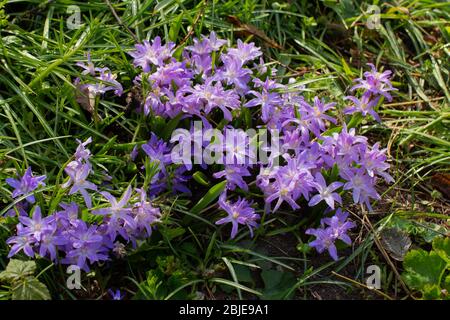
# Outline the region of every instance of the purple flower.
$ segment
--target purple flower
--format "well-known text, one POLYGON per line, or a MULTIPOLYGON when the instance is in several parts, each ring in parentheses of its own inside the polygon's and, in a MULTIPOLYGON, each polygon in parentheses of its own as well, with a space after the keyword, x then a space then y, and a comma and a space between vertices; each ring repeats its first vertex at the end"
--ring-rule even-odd
POLYGON ((93 244, 100 243, 103 241, 103 237, 98 232, 98 227, 94 225, 89 226, 83 221, 74 228, 69 232, 70 236, 71 245, 75 248, 80 248, 84 246, 92 245, 93 244))
POLYGON ((59 204, 63 209, 64 210, 60 212, 65 212, 69 220, 74 220, 78 218, 79 207, 78 206, 75 202, 71 202, 70 204, 61 203, 59 204))
POLYGON ((365 147, 367 143, 367 138, 355 135, 355 129, 353 128, 348 131, 344 123, 341 132, 335 133, 331 136, 327 136, 323 138, 322 148, 324 152, 322 156, 325 162, 330 168, 337 164, 339 170, 346 170, 360 161, 360 156, 361 152, 365 147))
POLYGON ((370 177, 374 177, 376 175, 382 176, 387 182, 393 182, 394 180, 389 174, 385 172, 391 166, 386 163, 387 158, 385 154, 386 149, 379 150, 379 143, 375 143, 370 150, 367 145, 362 152, 361 160, 360 163, 363 168, 365 168, 370 177))
POLYGON ((272 212, 276 212, 284 200, 285 201, 290 204, 295 211, 301 207, 295 202, 295 182, 285 177, 281 174, 277 172, 274 176, 275 180, 274 186, 268 190, 271 194, 266 197, 265 201, 268 205, 275 200, 278 199, 278 200, 272 212))
POLYGON ((108 292, 110 295, 113 301, 114 300, 122 300, 125 296, 125 294, 122 294, 119 289, 118 289, 114 291, 111 289, 109 289, 108 292))
POLYGON ((313 108, 304 102, 303 103, 308 109, 309 114, 310 128, 313 133, 317 136, 320 136, 320 132, 326 131, 325 121, 327 120, 335 124, 337 123, 336 119, 324 113, 327 111, 334 108, 337 103, 328 103, 326 104, 317 97, 314 97, 314 103, 313 108))
POLYGON ((86 148, 86 146, 92 142, 92 138, 90 137, 84 142, 79 141, 81 140, 76 139, 76 140, 78 143, 79 144, 74 155, 75 161, 80 161, 78 162, 85 161, 89 161, 90 156, 91 158, 91 153, 89 149, 86 148))
POLYGON ((212 81, 209 81, 204 84, 196 85, 192 90, 192 94, 190 98, 195 100, 194 101, 198 104, 202 103, 204 106, 205 113, 209 114, 213 108, 220 108, 223 112, 225 120, 232 121, 232 114, 228 109, 234 110, 240 107, 240 103, 239 96, 232 90, 224 90, 221 82, 216 82, 213 86, 212 81))
POLYGON ((90 269, 87 263, 88 259, 91 264, 99 261, 105 261, 109 259, 107 253, 106 255, 107 250, 102 244, 101 242, 97 242, 79 247, 68 251, 65 258, 62 259, 62 263, 69 264, 75 264, 83 270, 89 272, 90 269))
POLYGON ((308 244, 309 246, 315 248, 319 254, 323 252, 323 251, 328 250, 329 254, 335 261, 338 260, 337 249, 334 242, 338 239, 349 245, 351 244, 351 240, 347 233, 348 231, 356 226, 354 222, 348 221, 348 213, 342 211, 339 207, 336 211, 334 216, 330 218, 325 218, 321 220, 322 227, 317 229, 309 228, 305 233, 316 237, 316 239, 308 244), (328 227, 323 226, 327 225, 328 227))
POLYGON ((356 112, 360 112, 363 116, 367 116, 367 114, 371 115, 376 121, 381 122, 379 115, 375 112, 374 107, 378 104, 379 98, 377 97, 372 99, 370 92, 365 92, 360 100, 354 96, 349 96, 345 97, 345 100, 349 100, 353 102, 353 105, 350 107, 345 109, 344 112, 346 114, 352 114, 356 112))
POLYGON ((252 176, 248 170, 245 166, 233 165, 226 165, 224 170, 217 172, 213 174, 214 178, 220 178, 225 177, 227 181, 227 190, 234 190, 237 185, 240 188, 245 191, 248 191, 248 187, 247 183, 243 179, 243 177, 252 176))
POLYGON ((227 40, 217 38, 216 34, 213 30, 210 34, 209 38, 204 37, 205 41, 207 39, 209 43, 209 45, 212 51, 216 51, 220 50, 220 48, 226 44, 227 44, 227 40))
POLYGON ((56 260, 57 252, 57 246, 66 244, 66 239, 56 234, 56 225, 52 216, 42 218, 40 206, 36 206, 34 210, 33 217, 31 218, 23 216, 19 217, 20 222, 17 226, 17 236, 10 237, 7 241, 8 244, 12 245, 9 255, 10 257, 16 254, 22 249, 26 255, 33 258, 35 254, 33 248, 36 247, 40 256, 45 257, 48 253, 52 261, 56 260))
POLYGON ((49 217, 42 218, 40 206, 36 206, 34 210, 33 217, 31 218, 23 216, 19 217, 19 221, 21 222, 24 227, 21 230, 21 234, 31 236, 38 241, 40 241, 42 235, 47 231, 52 230, 52 226, 50 224, 52 219, 49 217))
POLYGON ((355 79, 355 82, 359 82, 349 90, 353 91, 357 89, 363 89, 372 94, 376 96, 379 95, 383 95, 388 101, 392 101, 392 95, 388 92, 398 90, 391 85, 390 79, 392 72, 388 70, 383 72, 384 73, 379 73, 376 68, 372 63, 368 63, 372 70, 364 73, 364 78, 355 79))
POLYGON ((161 171, 164 173, 166 172, 166 165, 171 163, 170 151, 171 151, 167 144, 163 140, 158 138, 154 133, 151 133, 151 137, 149 141, 141 146, 141 147, 148 156, 152 162, 157 163, 161 171))
POLYGON ((317 238, 315 240, 309 243, 309 246, 315 248, 319 254, 323 252, 323 251, 327 250, 330 255, 335 261, 338 260, 337 249, 334 243, 335 239, 332 228, 327 228, 325 229, 309 229, 304 232, 309 235, 313 235, 317 238))
POLYGON ((130 158, 132 161, 136 161, 135 160, 138 155, 138 145, 136 144, 133 148, 130 154, 130 158))
POLYGON ((215 80, 225 80, 226 85, 235 85, 235 88, 240 92, 247 90, 247 85, 250 80, 250 75, 253 73, 250 69, 243 67, 241 63, 238 59, 233 56, 223 54, 221 58, 224 64, 222 68, 217 72, 213 78, 215 80))
POLYGON ((186 130, 187 129, 178 128, 172 132, 170 142, 174 144, 174 146, 171 151, 171 159, 173 163, 178 164, 183 164, 187 170, 192 170, 193 165, 192 162, 192 151, 196 149, 200 151, 203 146, 203 130, 198 130, 200 131, 197 137, 197 141, 196 140, 193 131, 193 126, 190 131, 186 130))
POLYGON ((89 175, 91 171, 91 167, 89 163, 85 163, 83 164, 77 161, 72 161, 66 166, 65 171, 68 176, 69 176, 69 180, 62 185, 61 188, 66 188, 72 185, 69 191, 69 195, 79 192, 83 197, 88 208, 92 208, 92 202, 91 197, 87 191, 90 190, 97 191, 97 186, 91 182, 86 180, 89 175))
POLYGON ((237 235, 239 224, 245 225, 249 228, 252 238, 253 236, 253 228, 256 228, 259 224, 255 221, 260 219, 260 217, 250 205, 252 204, 244 199, 239 198, 234 204, 226 200, 226 195, 224 192, 219 198, 218 204, 221 209, 227 212, 228 216, 217 221, 216 222, 217 225, 228 223, 232 223, 231 240, 237 235))
POLYGON ((255 88, 262 88, 262 90, 268 91, 272 90, 281 89, 286 89, 286 86, 277 82, 278 81, 273 80, 268 77, 267 77, 265 81, 260 80, 262 79, 256 78, 252 80, 254 84, 255 88))
POLYGON ((22 216, 28 216, 28 214, 26 210, 28 209, 28 204, 30 204, 26 201, 19 201, 14 207, 10 209, 6 212, 5 216, 9 217, 22 216))
POLYGON ((149 194, 152 198, 156 196, 162 192, 168 189, 168 183, 167 181, 168 175, 166 171, 165 173, 160 171, 160 172, 153 177, 151 183, 150 181, 149 194))
MULTIPOLYGON (((32 172, 31 167, 27 168, 27 169, 22 177, 18 176, 18 179, 9 178, 5 179, 7 184, 15 189, 12 194, 12 198, 15 198, 21 195, 25 195, 30 193, 36 189, 40 185, 45 186, 44 180, 46 179, 46 175, 38 176, 33 176, 32 172)), ((25 198, 30 203, 34 203, 35 199, 34 195, 30 195, 25 198)))
POLYGON ((145 100, 143 107, 143 112, 145 116, 150 115, 148 114, 152 113, 152 115, 165 116, 165 112, 164 105, 161 101, 160 91, 161 89, 157 86, 155 86, 152 91, 148 94, 145 100))
POLYGON ((77 62, 76 65, 84 69, 81 74, 84 75, 88 75, 95 76, 96 72, 100 70, 100 68, 96 68, 92 62, 90 53, 88 50, 87 55, 87 64, 85 64, 81 62, 77 62))
POLYGON ((282 142, 282 147, 284 155, 285 153, 289 154, 289 150, 293 150, 297 154, 300 150, 302 144, 304 143, 308 143, 309 141, 309 131, 304 128, 305 127, 298 127, 291 131, 286 131, 282 137, 281 136, 282 142))
POLYGON ((172 188, 173 192, 177 192, 184 193, 188 195, 192 195, 191 191, 186 185, 186 183, 190 180, 192 176, 191 175, 187 175, 183 174, 187 171, 187 168, 183 165, 177 168, 176 168, 173 174, 172 184, 172 188))
POLYGON ((134 58, 133 65, 142 67, 144 72, 151 72, 151 64, 158 66, 163 65, 166 60, 172 56, 173 51, 175 44, 171 42, 165 45, 161 46, 161 39, 158 35, 151 43, 145 39, 142 44, 135 44, 135 51, 128 53, 134 58))
POLYGON ((352 244, 351 243, 351 238, 347 235, 347 231, 357 226, 353 221, 348 221, 348 216, 349 216, 348 212, 345 212, 338 208, 334 216, 330 218, 326 218, 322 219, 323 223, 329 226, 332 232, 333 238, 341 240, 348 245, 352 244))
POLYGON ((369 202, 369 198, 379 199, 379 196, 374 187, 374 179, 368 176, 363 168, 359 168, 357 169, 351 169, 342 171, 340 175, 347 181, 342 188, 345 190, 352 190, 353 198, 354 203, 365 203, 369 202))
POLYGON ((158 67, 156 71, 149 76, 149 81, 153 86, 166 87, 175 84, 177 88, 181 88, 190 84, 191 72, 185 67, 185 63, 177 62, 171 62, 171 63, 158 67))
POLYGON ((334 182, 327 186, 324 178, 321 173, 317 172, 315 176, 314 186, 319 193, 311 198, 308 204, 310 206, 314 206, 323 200, 326 202, 331 209, 334 209, 334 202, 342 203, 342 199, 338 193, 332 192, 339 188, 344 184, 340 182, 334 182))
POLYGON ((240 129, 236 129, 228 125, 225 129, 225 141, 222 141, 222 149, 220 149, 220 152, 224 151, 225 155, 223 160, 221 163, 240 165, 248 165, 256 163, 256 150, 254 145, 251 140, 252 137, 245 132, 244 130, 240 129))
POLYGON ((323 161, 324 151, 319 143, 315 142, 314 142, 307 147, 300 151, 297 157, 298 158, 302 160, 303 167, 309 168, 312 169, 317 168, 321 168, 323 164, 324 160, 323 161))
POLYGON ((268 69, 264 62, 264 60, 261 56, 258 62, 254 64, 254 68, 257 72, 259 75, 263 75, 267 73, 268 69))
POLYGON ((193 39, 194 45, 190 46, 188 46, 184 49, 191 51, 196 57, 201 57, 208 56, 211 52, 220 50, 221 47, 227 43, 227 41, 222 39, 218 39, 215 33, 216 32, 211 32, 209 38, 205 36, 202 36, 202 40, 200 40, 196 38, 193 39))
POLYGON ((292 198, 296 200, 302 195, 307 201, 309 198, 309 194, 314 188, 314 179, 310 171, 310 170, 315 168, 317 166, 314 164, 309 164, 304 161, 308 159, 306 159, 300 156, 295 157, 289 157, 286 159, 287 163, 285 166, 278 168, 277 175, 282 177, 287 183, 293 185, 292 198))
POLYGON ((132 210, 130 207, 126 207, 130 201, 132 191, 131 186, 128 186, 126 190, 118 202, 114 196, 113 196, 108 192, 105 191, 100 193, 109 201, 110 207, 98 209, 92 211, 93 214, 108 216, 110 219, 109 221, 114 224, 114 223, 119 221, 123 221, 128 224, 131 228, 135 228, 135 222, 131 215, 132 210))
POLYGON ((236 58, 240 61, 241 66, 245 64, 249 61, 253 60, 262 55, 260 48, 256 47, 254 43, 249 43, 249 44, 242 42, 239 38, 237 41, 237 48, 229 48, 228 51, 228 55, 230 55, 236 58))
POLYGON ((57 235, 56 232, 57 230, 54 224, 51 229, 46 230, 46 232, 42 235, 41 240, 39 246, 39 256, 44 257, 49 256, 50 260, 55 261, 57 257, 58 246, 63 246, 69 241, 63 236, 57 235))
POLYGON ((60 261, 65 264, 75 264, 87 272, 89 271, 89 267, 87 261, 91 263, 108 260, 107 247, 105 247, 105 238, 100 233, 100 228, 94 225, 89 225, 81 219, 74 228, 70 229, 64 233, 68 243, 65 245, 66 257, 60 261))
POLYGON ((22 233, 22 229, 23 229, 22 225, 18 224, 17 227, 17 236, 10 237, 6 242, 8 245, 12 245, 8 257, 9 258, 15 255, 19 252, 22 251, 28 256, 34 259, 35 253, 33 250, 33 246, 36 242, 37 241, 34 237, 22 233))
POLYGON ((246 107, 261 106, 261 118, 264 122, 268 122, 274 111, 275 107, 282 104, 282 100, 279 94, 275 92, 268 92, 267 90, 263 89, 261 93, 256 91, 252 90, 248 92, 256 97, 249 101, 244 105, 246 107))
POLYGON ((138 235, 145 231, 148 237, 152 234, 152 226, 160 221, 161 216, 160 209, 152 206, 151 202, 147 201, 147 196, 145 191, 141 189, 136 189, 140 195, 140 201, 133 206, 132 210, 132 214, 134 217, 136 234, 138 235))
POLYGON ((194 73, 202 76, 203 79, 207 79, 211 74, 213 63, 212 57, 209 55, 194 55, 191 59, 191 65, 192 63, 194 73))
POLYGON ((80 85, 80 90, 86 90, 94 96, 102 95, 108 91, 114 91, 114 94, 118 96, 122 95, 123 91, 122 85, 116 80, 117 76, 116 74, 112 74, 108 68, 99 68, 100 75, 96 77, 99 81, 93 84, 89 83, 80 85))
POLYGON ((108 91, 112 91, 113 90, 115 95, 120 96, 123 92, 123 88, 121 84, 116 80, 117 76, 115 73, 114 76, 108 68, 103 68, 100 73, 100 76, 97 78, 102 81, 95 87, 95 84, 94 87, 95 88, 93 91, 94 94, 102 94, 108 91))
POLYGON ((193 41, 194 44, 190 46, 186 46, 185 49, 192 52, 196 56, 205 56, 209 55, 212 51, 209 41, 207 38, 203 37, 201 40, 197 38, 194 38, 193 41))
POLYGON ((79 222, 78 217, 79 208, 77 204, 74 202, 69 203, 71 204, 60 203, 60 207, 64 208, 62 209, 64 210, 58 211, 52 215, 48 216, 53 218, 52 219, 52 223, 53 221, 56 225, 58 229, 67 229, 71 226, 77 226, 78 222, 79 222))
MULTIPOLYGON (((362 148, 367 145, 367 138, 362 136, 357 136, 354 128, 352 128, 348 131, 346 126, 344 123, 342 130, 338 133, 333 133, 333 143, 335 146, 335 151, 336 155, 346 157, 354 161, 358 161, 358 157, 359 153, 362 148)), ((325 143, 327 143, 327 139, 325 139, 325 143)))

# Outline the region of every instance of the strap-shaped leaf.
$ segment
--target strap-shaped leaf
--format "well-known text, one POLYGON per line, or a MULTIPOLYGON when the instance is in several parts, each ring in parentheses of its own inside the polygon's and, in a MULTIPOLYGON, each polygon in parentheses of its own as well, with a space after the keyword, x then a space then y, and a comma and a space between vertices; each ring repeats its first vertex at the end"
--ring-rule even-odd
POLYGON ((191 210, 192 213, 197 214, 203 209, 205 208, 221 194, 224 189, 227 182, 228 181, 222 181, 209 189, 205 196, 201 198, 198 202, 191 210))

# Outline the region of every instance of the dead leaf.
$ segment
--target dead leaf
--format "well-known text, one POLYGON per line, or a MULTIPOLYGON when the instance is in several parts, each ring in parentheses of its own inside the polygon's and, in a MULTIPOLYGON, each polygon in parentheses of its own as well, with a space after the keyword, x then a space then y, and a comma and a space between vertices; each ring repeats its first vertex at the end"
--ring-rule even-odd
POLYGON ((263 31, 259 29, 255 26, 251 24, 247 24, 240 21, 239 17, 229 15, 228 17, 227 15, 227 20, 232 24, 241 29, 243 29, 239 31, 241 32, 246 36, 255 36, 257 37, 261 40, 267 43, 270 47, 282 50, 284 50, 283 46, 282 46, 272 39, 267 36, 263 31))
POLYGON ((81 85, 77 85, 76 94, 75 92, 76 100, 86 111, 88 111, 92 116, 94 113, 95 99, 95 95, 91 93, 87 87, 82 88, 81 85))
POLYGON ((437 189, 448 199, 450 199, 450 174, 444 173, 437 173, 431 177, 431 183, 433 187, 437 189))
POLYGON ((403 261, 404 257, 408 251, 412 243, 407 233, 397 228, 387 228, 382 230, 380 234, 382 246, 388 251, 392 258, 398 261, 403 261))

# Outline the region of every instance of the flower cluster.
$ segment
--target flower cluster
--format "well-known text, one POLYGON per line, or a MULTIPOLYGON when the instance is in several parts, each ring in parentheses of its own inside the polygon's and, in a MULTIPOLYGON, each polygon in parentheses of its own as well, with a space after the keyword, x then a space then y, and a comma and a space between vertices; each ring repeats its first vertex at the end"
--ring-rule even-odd
POLYGON ((379 143, 370 147, 366 137, 356 135, 354 128, 348 130, 344 124, 340 132, 325 136, 316 117, 313 121, 303 120, 291 120, 298 125, 294 128, 288 127, 283 128, 281 155, 285 161, 284 165, 262 167, 257 178, 257 185, 264 193, 268 209, 275 199, 276 203, 272 211, 276 211, 283 202, 287 202, 293 209, 300 209, 297 201, 302 197, 308 201, 309 206, 314 206, 324 201, 331 209, 335 209, 335 203, 343 204, 339 191, 348 190, 352 192, 354 203, 364 204, 371 210, 370 199, 379 199, 379 195, 375 189, 378 176, 383 178, 388 182, 392 182, 392 177, 385 171, 390 167, 386 162, 385 150, 379 150, 379 143), (331 181, 328 185, 322 172, 330 174, 334 167, 337 167, 339 181, 331 181), (317 141, 310 140, 310 135, 315 133, 311 130, 317 130, 317 141), (313 129, 315 123, 317 127, 313 129))
POLYGON ((66 188, 70 186, 69 195, 79 192, 83 197, 88 208, 92 208, 92 201, 90 196, 87 190, 97 191, 97 186, 93 183, 86 180, 92 171, 92 166, 89 160, 91 154, 89 149, 85 147, 93 141, 90 137, 84 142, 77 140, 79 144, 74 155, 75 159, 68 164, 64 170, 69 177, 69 178, 62 186, 62 188, 66 188))
POLYGON ((329 254, 334 260, 338 260, 337 249, 335 245, 336 240, 340 240, 349 245, 351 244, 351 240, 347 233, 348 231, 356 226, 354 222, 348 220, 348 213, 343 211, 339 207, 331 218, 325 218, 321 219, 321 227, 319 228, 306 230, 306 234, 312 235, 317 238, 308 245, 314 248, 321 254, 324 250, 328 250, 329 254))
MULTIPOLYGON (((89 223, 79 217, 81 209, 77 203, 60 203, 61 210, 43 217, 39 206, 35 206, 31 219, 27 213, 19 217, 19 222, 16 227, 17 235, 8 239, 7 243, 11 245, 9 257, 13 256, 22 251, 28 256, 33 258, 37 254, 42 257, 65 264, 76 265, 85 271, 89 271, 89 265, 109 259, 111 253, 117 254, 124 243, 132 243, 135 247, 137 239, 144 239, 150 237, 154 225, 160 221, 161 214, 159 208, 153 207, 151 202, 147 200, 147 194, 144 190, 136 189, 137 201, 133 195, 130 185, 119 200, 106 191, 100 193, 108 201, 109 206, 91 210, 92 214, 102 216, 101 223, 89 223)), ((74 155, 74 160, 67 165, 65 170, 69 177, 63 188, 71 186, 68 195, 80 192, 84 199, 87 207, 91 209, 92 203, 91 195, 87 191, 97 191, 97 186, 91 182, 85 181, 93 167, 89 161, 92 153, 86 147, 91 141, 91 137, 84 142, 78 141, 79 144, 74 155)), ((25 176, 29 177, 30 173, 25 176)))
MULTIPOLYGON (((266 213, 276 212, 285 207, 296 210, 303 206, 317 206, 319 211, 337 210, 333 218, 323 218, 321 228, 307 230, 317 238, 310 245, 321 252, 327 248, 333 258, 337 260, 336 239, 352 243, 346 232, 354 226, 340 208, 346 195, 350 195, 354 203, 364 205, 371 211, 371 200, 381 198, 375 188, 380 178, 392 183, 385 149, 381 149, 378 143, 371 145, 366 137, 357 134, 355 129, 347 126, 336 103, 316 96, 309 101, 293 78, 284 83, 275 77, 277 71, 264 63, 261 50, 252 43, 237 42, 236 48, 212 33, 179 50, 173 42, 163 43, 160 37, 136 45, 129 54, 137 71, 133 84, 133 91, 139 90, 142 100, 137 110, 151 123, 152 118, 174 123, 185 132, 173 134, 169 143, 158 137, 158 131, 151 132, 149 141, 133 150, 130 156, 133 161, 139 161, 138 154, 141 149, 145 156, 143 171, 151 163, 156 170, 146 190, 127 187, 120 200, 87 179, 93 172, 88 146, 92 140, 79 141, 75 154, 65 169, 68 179, 62 186, 70 196, 79 193, 92 214, 101 217, 100 222, 90 224, 80 218, 78 204, 61 204, 63 210, 42 217, 39 207, 35 207, 33 218, 27 218, 27 203, 33 203, 34 199, 30 193, 43 183, 43 177, 32 177, 30 168, 21 180, 10 179, 7 183, 14 187, 13 197, 28 194, 27 201, 16 205, 21 215, 16 236, 8 240, 12 247, 10 256, 22 250, 29 256, 40 255, 66 263, 76 264, 85 269, 92 263, 107 260, 110 253, 122 253, 124 243, 135 244, 137 239, 149 237, 154 224, 159 221, 160 213, 147 199, 168 190, 177 193, 192 194, 187 184, 196 164, 202 169, 213 169, 212 176, 216 179, 226 179, 225 189, 218 199, 218 208, 228 216, 217 219, 216 224, 231 224, 231 238, 235 238, 241 225, 248 227, 252 236, 260 218, 250 201, 240 197, 234 202, 226 199, 228 194, 239 190, 248 195, 251 187, 263 194, 266 213), (242 132, 242 128, 264 128, 269 136, 280 138, 259 146, 263 150, 271 150, 266 161, 260 161, 249 146, 251 142, 242 132), (174 144, 184 140, 193 140, 192 150, 206 148, 207 158, 197 162, 184 158, 181 164, 175 160, 174 144), (200 121, 206 129, 222 132, 225 140, 220 142, 215 135, 197 137, 193 122, 200 121), (108 206, 93 207, 92 193, 99 193, 107 200, 108 206), (208 167, 214 157, 216 165, 208 167)), ((391 71, 379 73, 371 63, 371 70, 358 79, 351 91, 357 90, 357 95, 345 97, 354 104, 344 110, 344 114, 360 113, 364 116, 369 115, 379 121, 375 108, 383 97, 390 101, 393 87, 390 81, 391 71)), ((81 88, 96 96, 112 90, 117 96, 123 94, 123 88, 109 69, 95 67, 88 53, 87 63, 78 63, 86 80, 76 79, 81 88)))
MULTIPOLYGON (((232 128, 233 122, 240 117, 244 109, 256 110, 254 120, 267 128, 270 133, 280 132, 281 145, 280 152, 269 154, 269 165, 246 161, 255 156, 246 152, 247 142, 239 142, 230 146, 225 143, 220 146, 233 161, 219 162, 224 164, 223 169, 212 174, 217 179, 225 178, 227 182, 225 192, 238 188, 248 192, 248 184, 245 179, 252 176, 252 170, 259 166, 259 174, 256 178, 256 184, 264 194, 267 212, 276 212, 285 201, 294 209, 300 209, 300 202, 304 199, 310 207, 323 203, 331 209, 342 204, 341 193, 351 192, 354 203, 364 204, 372 211, 370 201, 380 197, 374 187, 380 177, 391 183, 385 151, 380 149, 378 144, 370 146, 366 137, 357 135, 354 128, 348 129, 344 122, 341 130, 328 135, 329 124, 338 125, 336 103, 315 97, 310 104, 301 93, 302 88, 295 90, 289 89, 289 85, 295 83, 295 79, 290 79, 286 85, 274 79, 275 69, 269 69, 264 63, 260 49, 252 43, 237 42, 237 47, 230 47, 225 40, 218 39, 213 31, 209 36, 193 40, 193 45, 185 47, 181 54, 181 62, 174 57, 175 44, 171 42, 164 44, 158 36, 151 42, 146 41, 142 44, 137 44, 130 54, 134 59, 133 63, 143 71, 133 81, 142 90, 144 98, 141 108, 144 114, 172 118, 181 114, 185 118, 196 118, 202 120, 206 128, 214 127, 214 117, 218 114, 226 124, 226 128, 232 128), (337 176, 330 177, 333 168, 337 168, 337 176)), ((355 105, 345 110, 345 115, 360 111, 364 117, 368 114, 379 120, 374 110, 381 96, 391 101, 390 91, 396 90, 390 82, 391 71, 379 73, 373 64, 369 64, 372 70, 364 75, 351 90, 363 90, 362 98, 351 96, 345 97, 355 105)), ((167 156, 170 148, 162 141, 152 137, 148 144, 142 147, 148 156, 159 163, 160 173, 155 179, 153 188, 158 192, 167 188, 168 175, 166 168, 170 161, 167 156)), ((229 203, 219 199, 219 207, 228 213, 228 218, 219 219, 220 223, 231 222, 233 238, 236 234, 238 225, 236 212, 241 212, 245 217, 248 207, 245 200, 239 200, 232 211, 229 203)), ((190 163, 179 168, 183 172, 193 169, 190 163)), ((202 146, 211 142, 200 140, 202 146)), ((188 180, 176 174, 183 182, 188 180)), ((188 189, 183 185, 179 190, 188 189)))
POLYGON ((184 175, 187 170, 185 166, 180 166, 174 169, 174 167, 170 166, 173 162, 171 156, 172 147, 166 143, 161 139, 160 139, 153 133, 151 133, 151 137, 149 141, 141 146, 141 148, 149 159, 156 165, 159 170, 157 174, 153 178, 151 182, 150 193, 151 196, 155 196, 164 191, 170 189, 176 192, 184 193, 190 195, 191 193, 185 184, 192 176, 184 175))
POLYGON ((102 95, 109 91, 113 91, 115 95, 120 96, 123 92, 123 88, 121 84, 117 81, 117 75, 112 73, 107 67, 102 68, 96 67, 91 60, 90 53, 87 53, 87 63, 79 62, 76 65, 84 69, 81 74, 87 76, 93 77, 95 80, 94 84, 91 80, 86 83, 80 84, 82 79, 78 78, 75 80, 75 84, 79 85, 80 90, 94 97, 98 95, 102 95))
POLYGON ((380 73, 373 64, 369 63, 371 70, 370 72, 365 72, 364 77, 355 79, 356 84, 349 91, 354 91, 361 88, 363 92, 361 98, 357 98, 356 96, 347 96, 345 100, 350 100, 353 104, 344 111, 345 114, 351 114, 359 112, 364 116, 371 115, 376 121, 381 122, 381 119, 374 109, 374 107, 378 105, 381 95, 389 101, 392 101, 392 95, 388 92, 397 90, 392 85, 390 81, 391 73, 393 73, 389 70, 380 73))
POLYGON ((6 179, 6 183, 10 186, 14 188, 14 190, 12 194, 12 198, 16 198, 22 195, 27 195, 26 200, 27 202, 32 204, 35 203, 35 198, 32 192, 37 189, 39 185, 45 186, 44 180, 46 179, 46 175, 38 176, 33 176, 31 166, 25 172, 22 177, 17 177, 20 179, 8 178, 6 179))
POLYGON ((157 36, 151 43, 147 41, 135 46, 136 50, 130 53, 134 60, 134 65, 142 68, 142 73, 137 76, 134 81, 144 92, 144 102, 142 108, 145 115, 149 114, 172 118, 180 114, 189 117, 197 116, 204 121, 206 126, 211 126, 206 117, 216 109, 220 109, 225 119, 229 121, 233 119, 232 111, 241 108, 241 99, 248 91, 248 84, 253 73, 251 69, 247 68, 246 64, 262 54, 260 50, 252 44, 248 44, 238 41, 238 48, 229 48, 226 53, 218 53, 227 42, 217 38, 213 31, 208 38, 194 39, 194 45, 185 47, 182 56, 184 61, 180 62, 173 57, 175 44, 171 42, 161 45, 161 39, 157 36))

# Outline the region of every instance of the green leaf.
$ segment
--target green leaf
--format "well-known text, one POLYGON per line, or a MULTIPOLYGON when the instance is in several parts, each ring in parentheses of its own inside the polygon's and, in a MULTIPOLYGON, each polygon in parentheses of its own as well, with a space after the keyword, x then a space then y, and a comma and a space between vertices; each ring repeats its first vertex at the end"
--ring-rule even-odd
POLYGON ((339 15, 342 20, 353 17, 358 16, 359 13, 352 0, 343 0, 339 1, 327 0, 322 0, 325 6, 326 6, 332 9, 339 15))
POLYGON ((170 139, 172 134, 177 127, 182 118, 183 113, 180 113, 180 114, 171 119, 166 125, 165 123, 165 127, 162 132, 161 137, 166 140, 170 139))
POLYGON ((270 300, 274 300, 287 299, 291 298, 293 293, 288 294, 293 283, 295 283, 295 278, 293 274, 289 272, 273 270, 262 270, 261 276, 264 282, 265 286, 263 292, 262 299, 270 300))
POLYGON ((254 283, 254 279, 253 278, 249 267, 247 266, 236 264, 235 266, 234 264, 235 273, 238 281, 240 282, 244 282, 252 284, 254 283))
POLYGON ((0 273, 0 281, 8 282, 9 283, 16 282, 29 276, 33 275, 36 269, 36 265, 34 261, 23 261, 15 259, 11 259, 4 271, 0 273))
POLYGON ((181 227, 176 227, 178 228, 171 228, 173 229, 167 228, 161 228, 161 232, 166 236, 169 241, 182 235, 187 231, 185 229, 181 227))
POLYGON ((227 181, 223 181, 219 183, 210 188, 208 191, 191 210, 192 213, 197 214, 203 209, 205 208, 221 194, 224 189, 226 185, 227 181))
POLYGON ((24 279, 20 282, 14 285, 12 289, 12 300, 50 300, 51 298, 50 294, 46 286, 37 279, 33 277, 29 277, 24 279))
POLYGON ((106 142, 103 146, 99 152, 97 152, 97 155, 105 155, 111 147, 113 147, 116 143, 117 145, 116 141, 118 136, 116 135, 115 135, 106 142))
POLYGON ((296 248, 299 252, 304 253, 309 253, 311 250, 311 245, 310 247, 308 243, 299 243, 296 248))
POLYGON ((423 221, 422 223, 421 221, 421 226, 418 231, 418 233, 427 243, 431 243, 437 238, 442 236, 442 234, 445 234, 446 230, 447 229, 443 226, 435 223, 427 222, 423 221))
POLYGON ((362 122, 363 118, 361 114, 362 113, 357 113, 353 114, 350 120, 347 125, 348 130, 349 129, 357 127, 357 126, 362 122))
POLYGON ((328 178, 330 182, 336 181, 339 180, 339 168, 337 164, 334 164, 328 178))
MULTIPOLYGON (((238 285, 239 285, 238 279, 233 265, 232 264, 226 257, 222 257, 222 259, 225 263, 230 272, 231 275, 234 282, 238 285)), ((238 296, 240 300, 243 300, 241 291, 239 287, 236 287, 238 296)))
POLYGON ((433 242, 433 248, 436 253, 445 261, 449 264, 450 264, 450 238, 436 238, 433 242))
POLYGON ((174 42, 176 43, 178 38, 179 32, 182 24, 183 14, 184 13, 180 13, 177 18, 175 18, 170 27, 169 34, 169 39, 174 42))
POLYGON ((355 76, 354 75, 353 71, 350 68, 344 58, 341 58, 342 66, 343 64, 343 69, 346 74, 347 75, 351 77, 355 76))
POLYGON ((195 181, 204 186, 209 186, 210 183, 209 182, 207 177, 204 173, 200 171, 196 171, 192 176, 195 181))
POLYGON ((431 285, 426 285, 422 291, 423 293, 423 299, 429 300, 434 299, 440 299, 441 294, 441 290, 439 286, 438 285, 434 285, 430 286, 431 285))
POLYGON ((439 286, 441 277, 446 267, 446 263, 436 252, 432 251, 428 253, 425 250, 419 249, 410 251, 405 257, 404 262, 404 267, 406 271, 402 275, 407 285, 412 288, 423 292, 428 291, 435 285, 439 286))
POLYGON ((229 280, 221 278, 213 278, 208 281, 213 282, 214 282, 236 288, 237 289, 243 290, 255 295, 261 295, 261 293, 260 292, 247 287, 248 286, 245 286, 229 280))
POLYGON ((445 279, 443 287, 446 291, 450 293, 450 275, 447 275, 447 277, 445 279))

